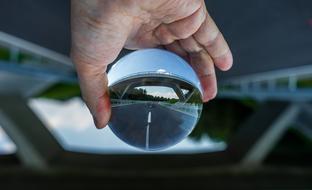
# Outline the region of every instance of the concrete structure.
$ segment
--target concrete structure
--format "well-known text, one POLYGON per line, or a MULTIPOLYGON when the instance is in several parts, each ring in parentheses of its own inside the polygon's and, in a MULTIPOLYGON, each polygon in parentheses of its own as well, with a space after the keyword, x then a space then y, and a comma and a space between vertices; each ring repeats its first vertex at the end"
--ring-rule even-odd
MULTIPOLYGON (((61 81, 68 83, 77 83, 74 69, 67 56, 69 51, 69 1, 58 0, 42 1, 29 1, 6 0, 1 3, 0 10, 0 45, 8 47, 10 51, 10 60, 0 62, 0 123, 17 147, 17 159, 11 155, 0 158, 0 164, 9 165, 13 160, 21 163, 26 167, 46 172, 44 179, 51 183, 62 179, 71 180, 72 171, 79 170, 87 171, 84 175, 78 171, 74 172, 73 178, 82 179, 77 187, 84 187, 81 183, 93 183, 105 179, 107 183, 118 183, 122 186, 130 181, 132 185, 137 183, 133 178, 147 179, 146 183, 139 181, 140 187, 147 188, 147 183, 161 180, 165 182, 172 181, 169 185, 176 184, 186 187, 191 184, 196 185, 192 180, 196 181, 201 185, 207 185, 206 177, 211 179, 208 183, 229 187, 236 182, 244 184, 249 187, 255 184, 263 188, 311 188, 311 172, 296 173, 292 168, 284 169, 271 169, 269 174, 262 170, 256 170, 290 125, 294 122, 307 136, 311 137, 311 96, 311 89, 301 91, 296 85, 299 78, 306 77, 311 77, 312 50, 311 23, 312 14, 311 10, 312 2, 307 0, 295 1, 252 1, 244 0, 231 2, 224 0, 212 0, 206 2, 211 14, 219 25, 232 48, 235 60, 234 67, 230 72, 218 74, 221 88, 220 97, 237 98, 248 96, 262 101, 260 108, 241 126, 239 130, 229 142, 229 147, 224 151, 211 153, 188 155, 112 155, 88 154, 65 151, 58 142, 49 132, 27 106, 27 99, 54 84, 61 81), (38 60, 24 65, 17 64, 18 54, 23 50, 39 56, 38 60), (278 91, 277 79, 287 77, 287 88, 278 91), (259 172, 257 176, 250 177, 244 172, 244 168, 252 168, 259 172), (46 59, 51 60, 52 64, 47 67, 40 67, 40 62, 46 59), (101 170, 95 178, 89 179, 95 172, 101 170), (238 86, 237 90, 226 89, 231 86, 238 86), (239 178, 235 177, 237 173, 244 177, 239 178), (280 185, 281 178, 285 185, 280 185), (239 167, 224 167, 230 165, 239 167), (221 171, 228 172, 223 175, 221 171), (285 177, 280 173, 285 172, 285 177), (262 82, 266 87, 262 88, 262 82)), ((23 184, 28 187, 30 182, 42 173, 30 172, 26 171, 21 176, 23 184), (25 178, 29 174, 34 178, 25 178)), ((6 172, 3 178, 10 187, 14 186, 11 172, 6 172)))

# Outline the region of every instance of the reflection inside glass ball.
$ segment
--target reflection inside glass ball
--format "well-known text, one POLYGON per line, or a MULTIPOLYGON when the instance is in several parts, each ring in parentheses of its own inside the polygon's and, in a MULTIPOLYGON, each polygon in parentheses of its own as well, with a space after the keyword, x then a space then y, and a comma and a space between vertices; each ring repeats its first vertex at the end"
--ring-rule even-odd
POLYGON ((157 75, 145 75, 124 79, 110 86, 110 92, 112 107, 112 113, 109 126, 116 136, 128 144, 138 148, 150 151, 164 149, 174 145, 181 141, 189 135, 196 124, 201 114, 202 106, 201 94, 199 90, 186 81, 180 78, 166 75, 159 74, 157 75))

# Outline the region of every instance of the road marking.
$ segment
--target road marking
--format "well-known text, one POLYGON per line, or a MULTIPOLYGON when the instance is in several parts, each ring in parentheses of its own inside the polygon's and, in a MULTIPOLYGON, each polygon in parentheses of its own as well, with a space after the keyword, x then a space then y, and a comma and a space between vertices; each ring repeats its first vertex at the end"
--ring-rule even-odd
POLYGON ((146 145, 145 147, 148 151, 149 147, 149 123, 146 128, 146 145))
POLYGON ((147 120, 148 124, 146 128, 146 144, 145 148, 148 149, 149 149, 149 130, 150 126, 149 125, 151 122, 151 111, 149 111, 147 120))
POLYGON ((148 116, 148 123, 151 123, 151 111, 149 111, 148 116))

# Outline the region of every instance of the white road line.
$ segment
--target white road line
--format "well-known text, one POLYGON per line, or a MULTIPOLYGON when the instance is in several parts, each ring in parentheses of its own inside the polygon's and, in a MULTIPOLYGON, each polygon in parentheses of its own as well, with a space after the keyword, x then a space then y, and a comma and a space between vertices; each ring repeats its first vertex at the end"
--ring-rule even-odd
POLYGON ((149 130, 150 126, 149 125, 151 122, 151 111, 149 111, 147 120, 148 124, 146 128, 146 144, 145 148, 148 149, 149 149, 149 130))
POLYGON ((149 111, 148 116, 148 123, 151 123, 151 111, 149 111))
POLYGON ((146 128, 146 145, 145 147, 148 151, 149 147, 149 123, 146 128))

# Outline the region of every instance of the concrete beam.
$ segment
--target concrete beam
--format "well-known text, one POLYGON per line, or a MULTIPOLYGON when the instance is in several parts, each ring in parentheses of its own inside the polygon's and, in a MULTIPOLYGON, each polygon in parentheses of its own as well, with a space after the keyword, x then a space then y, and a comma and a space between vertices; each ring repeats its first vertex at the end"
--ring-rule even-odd
POLYGON ((22 75, 15 73, 8 72, 4 71, 0 71, 0 92, 3 94, 19 94, 24 97, 29 97, 35 95, 36 95, 41 92, 50 87, 58 81, 55 79, 51 79, 47 78, 45 79, 22 75))
POLYGON ((57 155, 63 151, 62 147, 61 147, 57 141, 44 125, 27 105, 27 100, 17 95, 0 95, 0 124, 5 131, 15 144, 17 148, 17 155, 22 163, 27 167, 38 169, 44 169, 48 167, 49 161, 53 160, 57 155))
POLYGON ((292 122, 298 114, 300 110, 300 104, 293 104, 286 102, 266 102, 258 109, 256 113, 249 118, 241 127, 237 134, 234 137, 229 144, 228 151, 231 157, 232 157, 238 161, 244 166, 256 166, 262 163, 262 162, 274 147, 288 128, 292 122))
POLYGON ((298 116, 294 122, 294 127, 298 130, 305 136, 308 138, 312 139, 312 104, 305 103, 307 104, 302 105, 302 109, 300 112, 298 116))

